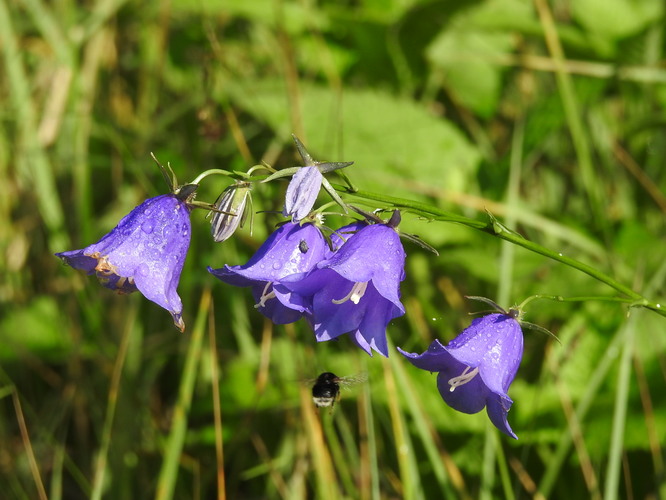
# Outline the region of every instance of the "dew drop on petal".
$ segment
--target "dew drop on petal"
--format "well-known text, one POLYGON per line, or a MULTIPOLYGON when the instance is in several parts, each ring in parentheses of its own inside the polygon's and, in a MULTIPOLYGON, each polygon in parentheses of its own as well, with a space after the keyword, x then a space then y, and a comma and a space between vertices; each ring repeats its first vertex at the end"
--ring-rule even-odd
POLYGON ((144 221, 141 227, 142 231, 147 234, 149 234, 153 232, 154 226, 154 222, 151 220, 148 220, 144 221))
POLYGON ((149 273, 149 268, 147 264, 143 263, 137 267, 136 273, 141 276, 147 276, 149 273))
POLYGON ((272 264, 272 268, 275 270, 279 270, 282 266, 283 265, 279 262, 275 262, 272 264))

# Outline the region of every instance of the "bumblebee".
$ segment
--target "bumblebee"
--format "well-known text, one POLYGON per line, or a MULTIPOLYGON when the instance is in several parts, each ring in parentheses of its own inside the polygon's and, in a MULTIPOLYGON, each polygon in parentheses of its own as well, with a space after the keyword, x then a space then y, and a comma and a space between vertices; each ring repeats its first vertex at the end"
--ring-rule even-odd
POLYGON ((332 409, 335 404, 340 398, 340 387, 353 385, 365 381, 367 377, 363 374, 355 376, 345 377, 339 377, 333 373, 329 372, 324 372, 319 375, 312 386, 312 398, 316 407, 328 407, 332 409))

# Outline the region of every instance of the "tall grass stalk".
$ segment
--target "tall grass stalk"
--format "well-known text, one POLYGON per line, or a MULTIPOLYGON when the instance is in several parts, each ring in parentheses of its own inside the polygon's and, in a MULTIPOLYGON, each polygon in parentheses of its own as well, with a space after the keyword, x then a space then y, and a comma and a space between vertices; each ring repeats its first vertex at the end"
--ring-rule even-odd
POLYGON ((423 498, 423 493, 418 472, 418 467, 412 442, 406 429, 405 416, 401 410, 400 403, 398 397, 399 392, 391 366, 390 358, 384 361, 384 381, 388 398, 388 405, 391 418, 393 437, 400 472, 401 488, 400 495, 406 500, 419 500, 423 498))
POLYGON ((210 355, 210 367, 212 391, 215 438, 216 470, 217 482, 217 500, 226 500, 226 485, 224 469, 223 434, 220 398, 220 388, 219 384, 220 380, 218 361, 218 354, 216 342, 216 333, 214 315, 214 307, 211 306, 209 312, 208 328, 210 355))
POLYGON ((17 45, 16 34, 12 22, 12 18, 5 0, 0 0, 0 44, 3 48, 4 66, 15 118, 19 132, 18 136, 19 140, 15 146, 16 150, 17 169, 24 182, 33 183, 37 203, 42 217, 49 231, 49 244, 52 251, 57 251, 68 246, 68 238, 64 230, 64 214, 55 183, 54 170, 37 136, 38 125, 35 105, 29 92, 31 85, 25 70, 22 53, 17 45))
POLYGON ((547 0, 534 0, 536 7, 544 32, 546 43, 555 63, 555 73, 569 129, 573 142, 580 170, 583 187, 587 194, 590 206, 595 215, 594 219, 604 231, 607 227, 603 206, 602 194, 597 183, 592 159, 591 150, 585 127, 582 120, 581 110, 577 100, 571 76, 567 71, 564 63, 565 57, 554 20, 547 0))
POLYGON ((606 478, 604 488, 604 500, 615 500, 624 496, 619 493, 620 476, 622 471, 622 456, 624 452, 624 434, 626 423, 628 402, 631 377, 632 359, 634 351, 634 345, 636 334, 636 323, 641 313, 633 314, 624 326, 626 332, 619 364, 618 381, 615 397, 615 403, 613 415, 613 424, 610 442, 608 463, 606 469, 606 478))
POLYGON ((107 459, 112 436, 114 420, 120 387, 121 377, 130 341, 130 336, 135 326, 137 307, 132 307, 127 319, 116 358, 110 383, 107 401, 107 405, 101 437, 101 441, 95 462, 91 497, 91 500, 100 500, 103 495, 108 464, 107 459))
POLYGON ((211 293, 210 288, 205 288, 201 296, 199 308, 188 347, 179 388, 178 399, 174 408, 170 430, 165 444, 164 457, 158 478, 155 497, 156 500, 169 500, 173 497, 178 476, 178 466, 184 444, 188 417, 190 407, 202 350, 202 345, 206 322, 211 304, 211 293))

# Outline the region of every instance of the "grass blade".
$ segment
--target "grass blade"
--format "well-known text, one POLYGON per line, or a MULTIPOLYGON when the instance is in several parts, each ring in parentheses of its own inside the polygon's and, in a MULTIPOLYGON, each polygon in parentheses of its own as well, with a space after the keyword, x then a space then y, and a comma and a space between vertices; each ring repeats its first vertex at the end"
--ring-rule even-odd
POLYGON ((178 465, 184 443, 187 426, 187 420, 189 411, 202 349, 202 344, 206 320, 211 303, 211 291, 207 287, 202 293, 199 310, 189 344, 180 384, 178 399, 173 411, 173 418, 170 431, 167 440, 164 459, 159 474, 155 498, 159 500, 165 500, 173 498, 178 472, 178 465))

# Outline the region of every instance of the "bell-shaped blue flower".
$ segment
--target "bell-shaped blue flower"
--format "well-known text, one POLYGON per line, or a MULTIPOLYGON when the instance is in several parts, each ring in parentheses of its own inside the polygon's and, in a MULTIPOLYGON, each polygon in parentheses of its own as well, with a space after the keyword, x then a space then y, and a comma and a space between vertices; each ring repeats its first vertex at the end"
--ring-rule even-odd
POLYGON ((296 294, 286 293, 276 294, 274 289, 285 277, 293 275, 301 276, 310 271, 323 259, 327 245, 319 229, 312 224, 302 224, 288 222, 274 231, 245 265, 225 266, 219 269, 207 268, 210 272, 223 282, 237 286, 251 286, 258 310, 277 324, 284 324, 296 321, 304 314, 303 298, 296 294))
POLYGON ((99 241, 82 249, 55 254, 73 268, 84 270, 89 274, 95 273, 102 285, 123 294, 138 290, 147 298, 170 312, 177 327, 182 331, 186 328, 182 318, 182 305, 177 288, 190 242, 191 231, 190 208, 182 198, 175 194, 165 194, 146 200, 122 219, 114 229, 99 241))
POLYGON ((405 255, 399 236, 394 228, 385 224, 375 224, 362 227, 345 242, 333 255, 317 264, 317 269, 306 276, 294 276, 286 278, 276 288, 276 293, 281 293, 286 289, 298 296, 307 298, 305 315, 311 323, 318 341, 330 340, 348 333, 356 344, 371 355, 374 350, 388 357, 386 327, 391 320, 404 314, 405 310, 400 300, 400 283, 404 278, 405 255))
POLYGON ((491 422, 501 431, 513 438, 518 439, 507 422, 507 414, 513 402, 506 393, 515 376, 522 358, 523 350, 523 335, 519 322, 510 314, 494 313, 474 320, 470 326, 445 346, 436 339, 423 354, 419 354, 406 352, 398 348, 401 353, 416 367, 432 372, 438 372, 437 383, 439 391, 446 404, 463 413, 474 414, 486 407, 491 422))

